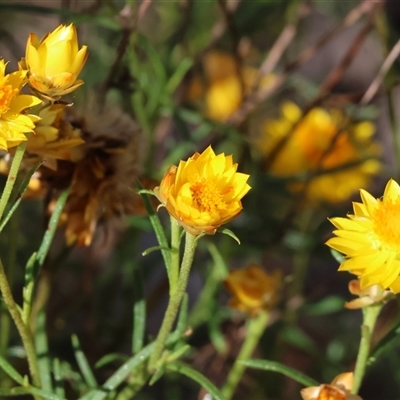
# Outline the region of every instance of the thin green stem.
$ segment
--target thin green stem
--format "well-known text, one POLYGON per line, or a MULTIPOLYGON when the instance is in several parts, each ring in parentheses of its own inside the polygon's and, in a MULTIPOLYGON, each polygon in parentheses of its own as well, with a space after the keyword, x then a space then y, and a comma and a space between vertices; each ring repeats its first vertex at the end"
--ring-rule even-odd
POLYGON ((1 259, 0 262, 0 290, 2 294, 4 302, 8 309, 19 333, 26 352, 30 371, 34 385, 39 388, 41 387, 41 383, 35 349, 32 335, 28 326, 24 324, 22 317, 17 305, 14 300, 3 266, 1 259))
POLYGON ((179 250, 180 246, 180 226, 175 218, 171 217, 171 264, 170 283, 169 281, 170 287, 170 295, 175 292, 178 283, 179 275, 179 270, 180 254, 179 250))
POLYGON ((361 338, 356 364, 354 374, 354 379, 353 386, 351 392, 353 394, 357 394, 361 385, 363 377, 365 373, 368 358, 370 350, 372 336, 376 322, 382 307, 382 304, 376 304, 362 309, 363 313, 363 324, 361 327, 361 338))
POLYGON ((230 371, 225 384, 221 391, 226 400, 230 400, 232 397, 246 367, 240 361, 248 360, 252 355, 267 325, 269 317, 269 312, 263 311, 258 315, 249 321, 247 333, 245 340, 242 346, 231 371, 230 371))
POLYGON ((3 214, 8 202, 17 177, 20 165, 27 145, 27 140, 17 146, 15 154, 12 161, 10 169, 4 189, 0 199, 0 221, 3 215, 3 214))
POLYGON ((164 349, 165 343, 178 313, 180 304, 186 289, 189 275, 192 264, 197 243, 196 236, 186 232, 185 243, 185 247, 181 267, 180 269, 178 283, 175 291, 171 294, 166 312, 159 332, 155 342, 155 347, 149 361, 149 371, 154 371, 164 349))
POLYGON ((390 88, 387 91, 387 98, 389 115, 389 119, 391 127, 393 141, 395 160, 396 158, 396 168, 398 173, 400 166, 400 152, 399 125, 396 112, 396 107, 393 92, 390 88))

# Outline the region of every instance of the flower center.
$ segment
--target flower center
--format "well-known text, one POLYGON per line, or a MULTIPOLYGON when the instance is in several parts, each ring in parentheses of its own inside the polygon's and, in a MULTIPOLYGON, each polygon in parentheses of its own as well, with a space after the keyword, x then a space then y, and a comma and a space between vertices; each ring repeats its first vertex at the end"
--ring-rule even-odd
POLYGON ((1 87, 0 88, 0 115, 3 114, 9 110, 11 101, 15 96, 18 92, 18 89, 12 89, 14 88, 10 85, 5 85, 1 87))
POLYGON ((336 389, 327 385, 321 389, 321 390, 318 396, 317 400, 346 400, 346 397, 336 389))
POLYGON ((211 212, 219 208, 222 204, 222 200, 220 195, 217 189, 214 184, 203 180, 196 182, 192 184, 190 189, 192 194, 193 201, 201 212, 211 212))
POLYGON ((374 231, 381 241, 385 246, 389 246, 395 249, 400 252, 400 201, 394 202, 384 202, 380 201, 378 206, 375 211, 373 215, 374 231))

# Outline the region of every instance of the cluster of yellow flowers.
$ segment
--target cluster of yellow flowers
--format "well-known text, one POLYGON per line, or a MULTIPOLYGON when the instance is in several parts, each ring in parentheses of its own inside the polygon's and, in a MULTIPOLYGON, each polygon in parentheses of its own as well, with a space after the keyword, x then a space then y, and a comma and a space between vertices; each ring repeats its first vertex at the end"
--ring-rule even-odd
POLYGON ((373 124, 367 121, 353 122, 339 109, 327 110, 317 106, 304 115, 299 107, 291 102, 285 102, 281 108, 281 115, 278 119, 267 120, 263 126, 263 133, 257 144, 261 152, 266 159, 271 159, 268 172, 283 177, 297 177, 297 181, 291 184, 290 188, 296 192, 304 190, 308 200, 315 202, 327 202, 331 203, 342 202, 348 199, 358 188, 368 186, 372 176, 380 170, 380 164, 377 158, 379 154, 379 146, 371 140, 375 129, 373 124), (300 176, 305 182, 299 180, 300 176))
MULTIPOLYGON (((76 80, 88 56, 86 45, 79 49, 76 30, 72 24, 68 26, 62 25, 39 40, 35 34, 30 35, 27 42, 25 57, 19 63, 19 70, 9 74, 5 74, 6 64, 4 60, 0 60, 0 149, 7 150, 27 140, 26 133, 34 132, 36 124, 40 124, 41 115, 27 113, 28 109, 41 104, 43 99, 53 102, 83 84, 82 80, 76 80), (36 95, 22 94, 21 90, 27 84, 36 95)), ((44 142, 54 142, 57 136, 57 132, 41 129, 44 142)), ((43 148, 38 148, 38 140, 32 145, 32 149, 43 151, 43 148)), ((61 112, 62 105, 57 110, 61 112)), ((55 113, 53 108, 49 113, 55 113)))

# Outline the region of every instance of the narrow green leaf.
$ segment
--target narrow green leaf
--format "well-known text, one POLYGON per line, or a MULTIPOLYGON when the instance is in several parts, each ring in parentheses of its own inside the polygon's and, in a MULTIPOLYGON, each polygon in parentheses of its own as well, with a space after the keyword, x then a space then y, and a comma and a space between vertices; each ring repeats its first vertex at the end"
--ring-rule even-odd
POLYGON ((4 219, 1 221, 0 228, 0 232, 1 232, 12 216, 19 205, 22 199, 23 194, 25 193, 28 187, 29 183, 30 180, 32 176, 38 169, 42 164, 43 163, 40 163, 35 166, 29 170, 26 176, 22 182, 16 193, 18 194, 18 198, 15 200, 14 198, 14 203, 11 207, 4 219))
POLYGON ((219 232, 231 237, 240 245, 241 243, 238 237, 230 230, 226 228, 222 228, 224 229, 218 229, 218 233, 219 232))
MULTIPOLYGON (((171 281, 170 249, 165 233, 160 220, 154 210, 146 194, 140 194, 143 200, 147 211, 148 212, 150 221, 152 225, 158 241, 164 261, 166 268, 169 281, 171 281), (169 248, 169 251, 165 250, 169 248)), ((143 188, 138 180, 137 184, 140 190, 144 189, 143 188)))
POLYGON ((71 187, 62 193, 58 200, 57 200, 55 208, 50 218, 49 224, 44 236, 40 247, 38 251, 37 259, 40 267, 42 266, 47 255, 54 236, 56 230, 58 225, 59 219, 67 199, 71 191, 71 187))
POLYGON ((340 264, 344 262, 345 260, 345 256, 341 253, 336 250, 332 249, 330 249, 330 251, 334 259, 340 264))
POLYGON ((302 306, 300 310, 309 316, 325 315, 344 310, 344 301, 342 297, 336 296, 329 296, 324 298, 316 303, 307 303, 302 306))
POLYGON ((98 386, 97 382, 84 353, 81 348, 78 337, 74 333, 71 338, 76 360, 78 364, 80 370, 85 381, 89 388, 97 388, 98 386))
POLYGON ((0 356, 0 368, 10 377, 16 382, 22 385, 24 385, 24 378, 20 375, 18 371, 14 369, 14 367, 4 358, 0 356))
POLYGON ((0 396, 19 396, 29 394, 35 395, 41 398, 48 400, 66 400, 66 399, 39 389, 29 386, 27 387, 16 387, 8 389, 0 388, 0 396))
POLYGON ((156 246, 154 246, 147 249, 142 252, 142 256, 146 256, 155 251, 159 251, 158 250, 162 251, 171 252, 172 250, 168 247, 156 246))
POLYGON ((55 390, 55 394, 60 397, 64 398, 65 396, 64 386, 62 377, 60 361, 57 357, 53 361, 53 370, 54 378, 55 390))
POLYGON ((257 360, 253 359, 251 360, 237 361, 249 368, 262 369, 260 370, 271 371, 276 372, 286 376, 307 387, 310 386, 318 386, 319 383, 301 372, 277 362, 266 360, 257 360))
POLYGON ((219 390, 203 375, 189 366, 183 363, 179 362, 175 362, 166 365, 166 369, 175 372, 179 373, 188 377, 199 384, 202 388, 206 389, 211 396, 213 400, 224 400, 224 398, 219 390))
POLYGON ((142 189, 136 192, 139 194, 145 194, 149 195, 157 197, 156 196, 156 195, 153 190, 142 189))
MULTIPOLYGON (((101 389, 93 392, 93 396, 90 400, 102 400, 106 398, 110 392, 114 390, 125 381, 130 374, 135 370, 141 367, 147 360, 153 351, 154 349, 154 342, 145 347, 138 353, 132 357, 126 362, 102 385, 101 389)), ((165 345, 169 346, 173 345, 181 337, 177 331, 175 331, 169 335, 169 336, 165 345)))
POLYGON ((175 91, 176 89, 182 81, 186 74, 189 70, 193 64, 193 60, 189 58, 184 58, 180 63, 166 85, 165 90, 169 95, 172 95, 175 91))
POLYGON ((132 349, 132 353, 135 354, 139 352, 143 347, 145 334, 146 320, 146 304, 143 291, 143 279, 142 274, 140 269, 136 269, 134 272, 134 278, 133 282, 134 296, 135 296, 133 310, 133 326, 132 349))
POLYGON ((115 361, 126 362, 128 358, 127 356, 120 354, 115 353, 111 353, 104 356, 99 360, 96 362, 94 367, 97 369, 102 367, 106 365, 115 361))
POLYGON ((34 252, 29 259, 26 265, 25 270, 25 284, 23 290, 23 298, 22 317, 23 321, 27 324, 28 323, 31 311, 31 307, 33 299, 33 292, 35 281, 35 268, 37 261, 37 254, 38 253, 34 252))
POLYGON ((44 390, 48 392, 53 393, 53 389, 51 371, 51 362, 49 356, 47 335, 46 332, 46 315, 43 309, 41 309, 38 314, 36 320, 35 342, 35 346, 37 351, 38 357, 38 362, 39 372, 42 384, 44 390))

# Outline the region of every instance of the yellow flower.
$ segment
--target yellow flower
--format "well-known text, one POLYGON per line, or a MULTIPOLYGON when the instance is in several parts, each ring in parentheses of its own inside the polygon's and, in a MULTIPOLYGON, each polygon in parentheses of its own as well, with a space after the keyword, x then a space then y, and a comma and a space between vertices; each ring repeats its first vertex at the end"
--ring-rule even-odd
POLYGON ((353 202, 354 215, 350 214, 345 218, 333 218, 329 221, 338 229, 333 232, 336 236, 328 240, 326 244, 347 256, 345 261, 339 267, 339 271, 349 271, 359 277, 361 289, 377 284, 383 289, 389 288, 395 293, 400 292, 400 187, 392 178, 387 184, 382 199, 376 199, 366 191, 362 189, 360 191, 362 203, 353 202))
POLYGON ((37 122, 34 130, 35 134, 29 137, 27 148, 27 152, 36 154, 40 156, 46 161, 44 165, 55 170, 58 166, 56 160, 71 160, 71 148, 72 148, 85 142, 80 136, 80 130, 73 127, 65 118, 65 113, 66 105, 62 104, 54 104, 40 111, 39 115, 42 119, 37 122))
MULTIPOLYGON (((203 61, 203 66, 205 78, 202 80, 199 76, 195 76, 190 83, 188 91, 188 99, 194 101, 203 98, 204 102, 204 113, 209 118, 218 121, 223 121, 230 117, 240 106, 245 96, 249 94, 254 85, 256 84, 258 76, 258 71, 254 68, 246 66, 239 68, 235 59, 231 55, 215 51, 206 54, 203 61)), ((273 80, 273 76, 267 76, 261 80, 260 85, 264 87, 270 84, 273 80)))
POLYGON ((233 296, 229 302, 229 306, 250 314, 253 316, 258 314, 262 309, 271 309, 276 303, 278 295, 278 290, 281 284, 281 273, 277 270, 271 275, 266 274, 262 268, 257 265, 253 264, 245 268, 231 271, 224 283, 226 287, 233 296))
POLYGON ((306 388, 301 390, 301 395, 304 400, 361 400, 363 399, 359 396, 351 393, 353 382, 353 373, 342 373, 337 376, 330 384, 323 384, 319 386, 311 387, 306 388))
MULTIPOLYGON (((277 146, 283 145, 278 151, 270 167, 270 172, 280 176, 288 176, 315 173, 307 186, 306 193, 308 199, 317 202, 324 201, 333 203, 347 200, 359 187, 367 186, 372 176, 379 171, 380 163, 375 159, 379 152, 378 145, 371 141, 375 129, 373 124, 367 121, 353 123, 338 109, 327 110, 318 107, 313 109, 303 116, 301 109, 293 103, 285 102, 281 109, 281 117, 277 119, 268 121, 264 124, 262 137, 257 143, 262 154, 267 158, 276 151, 277 146)), ((291 184, 291 189, 296 192, 303 190, 305 186, 303 182, 291 184)))
POLYGON ((79 50, 76 28, 71 24, 68 26, 61 25, 52 32, 45 35, 40 41, 34 33, 30 34, 27 42, 25 59, 20 62, 20 68, 28 70, 29 83, 33 90, 52 99, 56 99, 63 95, 70 93, 83 84, 83 81, 77 79, 88 57, 87 46, 83 46, 79 50))
POLYGON ((196 235, 204 233, 209 234, 214 234, 217 228, 237 216, 242 209, 241 198, 251 189, 247 182, 249 175, 236 172, 238 164, 233 164, 232 156, 225 156, 223 152, 217 156, 209 146, 202 154, 196 153, 186 161, 180 161, 179 166, 171 166, 159 185, 155 190, 156 195, 172 216, 189 232, 196 235))
POLYGON ((34 122, 40 119, 37 115, 25 114, 24 110, 41 103, 41 100, 34 96, 30 95, 21 95, 20 91, 26 82, 26 71, 17 71, 6 75, 5 72, 6 63, 0 58, 0 149, 8 150, 8 148, 16 146, 27 139, 24 133, 31 132, 35 126, 34 122))

